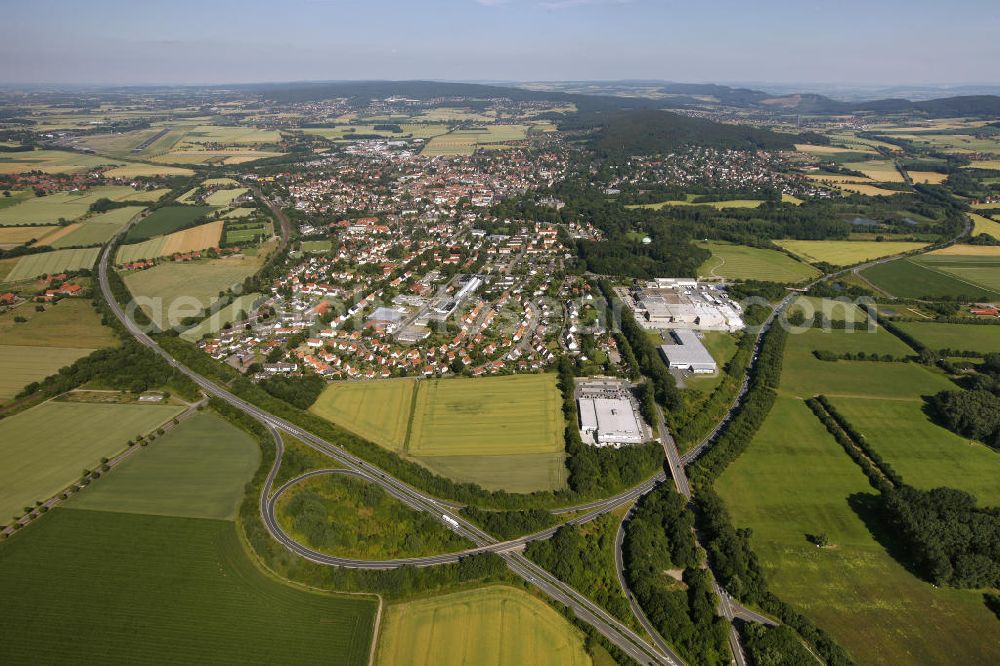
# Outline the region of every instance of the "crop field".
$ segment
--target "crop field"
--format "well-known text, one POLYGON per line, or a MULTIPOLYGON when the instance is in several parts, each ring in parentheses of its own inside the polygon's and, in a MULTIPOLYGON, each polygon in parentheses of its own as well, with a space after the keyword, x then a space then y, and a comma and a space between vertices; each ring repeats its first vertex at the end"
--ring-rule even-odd
POLYGON ((247 217, 251 215, 255 212, 255 208, 250 208, 240 207, 229 210, 222 214, 222 218, 226 219, 241 218, 247 217))
POLYGON ((55 274, 68 271, 92 268, 96 262, 101 248, 64 249, 22 256, 14 268, 7 276, 7 281, 13 282, 32 278, 45 274, 55 274))
POLYGON ((931 171, 908 171, 908 174, 914 184, 939 184, 944 182, 948 178, 947 174, 931 171))
MULTIPOLYGON (((57 372, 61 368, 71 364, 78 359, 89 354, 93 349, 9 345, 0 343, 0 403, 11 399, 30 383, 41 380, 57 372)), ((0 444, 0 452, 4 449, 0 444)), ((8 518, 0 518, 1 522, 8 518)))
POLYGON ((898 190, 891 190, 867 184, 849 183, 837 184, 837 188, 844 192, 859 194, 866 196, 893 196, 903 193, 898 190))
POLYGON ((899 322, 895 324, 931 349, 958 349, 985 353, 1000 352, 1000 326, 973 324, 956 324, 929 322, 899 322))
POLYGON ((150 203, 156 202, 163 198, 166 194, 170 192, 170 188, 162 188, 158 189, 138 191, 129 197, 129 200, 133 201, 152 202, 150 203))
POLYGON ((819 271, 810 265, 799 262, 785 254, 774 250, 748 247, 719 242, 701 243, 700 246, 711 250, 712 256, 698 270, 699 274, 711 277, 723 277, 729 279, 748 279, 777 282, 797 283, 819 275, 819 271))
POLYGON ((118 178, 145 177, 156 176, 191 175, 195 172, 190 169, 163 165, 141 164, 128 164, 128 165, 117 167, 104 172, 104 175, 109 178, 118 178))
POLYGON ((0 546, 0 587, 5 591, 0 617, 0 634, 19 638, 0 642, 0 663, 70 663, 83 659, 104 663, 147 663, 164 659, 188 663, 282 663, 367 665, 378 602, 368 597, 322 594, 288 586, 259 571, 245 553, 233 522, 57 508, 37 524, 0 546))
POLYGON ((388 606, 376 654, 376 664, 387 666, 406 663, 412 666, 456 666, 470 664, 503 666, 513 664, 590 666, 591 661, 584 647, 584 636, 553 609, 525 592, 508 587, 492 586, 388 606))
POLYGON ((53 231, 61 230, 63 227, 55 226, 8 226, 6 227, 0 227, 0 247, 13 247, 27 243, 33 240, 42 240, 53 231))
POLYGON ((234 520, 247 483, 259 464, 261 456, 257 443, 243 431, 213 413, 201 412, 183 421, 178 426, 131 457, 112 472, 77 495, 67 504, 67 508, 196 518, 234 520))
POLYGON ((214 209, 208 206, 166 206, 155 211, 135 225, 126 236, 125 241, 131 243, 152 238, 156 236, 167 234, 192 224, 195 220, 208 214, 214 209))
POLYGON ((917 261, 924 267, 949 274, 964 282, 980 286, 995 293, 992 298, 996 298, 995 294, 1000 293, 1000 247, 994 246, 959 246, 954 254, 934 254, 921 256, 917 261))
POLYGON ((529 493, 536 491, 557 491, 565 488, 568 476, 565 452, 498 455, 459 455, 407 456, 411 459, 435 473, 460 482, 474 483, 488 490, 504 490, 508 492, 529 493))
POLYGON ((223 220, 217 220, 157 237, 138 243, 119 246, 114 262, 121 264, 147 259, 153 259, 159 257, 169 257, 175 254, 191 252, 219 247, 224 224, 223 220))
POLYGON ((247 127, 208 125, 199 125, 189 130, 184 136, 183 143, 199 144, 208 143, 253 145, 258 144, 271 144, 279 142, 282 138, 277 130, 266 130, 247 127))
POLYGON ((122 164, 123 161, 94 155, 54 150, 36 150, 31 152, 13 153, 7 153, 0 155, 0 174, 12 174, 35 170, 47 173, 57 173, 76 174, 83 173, 100 166, 122 164))
POLYGON ((757 208, 763 204, 764 200, 732 200, 712 202, 705 202, 679 201, 665 201, 649 204, 639 204, 625 206, 630 209, 641 208, 659 210, 665 207, 690 206, 710 206, 719 210, 737 208, 757 208))
POLYGON ((309 410, 316 414, 390 450, 400 451, 404 448, 417 382, 412 379, 400 379, 357 382, 333 382, 326 388, 309 410))
POLYGON ((33 306, 26 305, 15 308, 0 315, 0 344, 9 345, 80 348, 88 350, 117 345, 118 340, 110 328, 103 325, 100 317, 88 298, 67 298, 55 303, 44 305, 44 312, 37 312, 33 306), (26 322, 14 322, 16 316, 24 318, 26 322))
POLYGON ((67 247, 103 244, 109 240, 134 217, 144 209, 138 206, 129 206, 115 209, 86 218, 79 223, 71 226, 75 227, 71 232, 60 237, 56 241, 46 241, 57 249, 67 247))
POLYGON ((728 468, 714 486, 724 499, 736 526, 752 528, 751 544, 767 574, 771 590, 821 626, 860 663, 991 663, 1000 660, 1000 644, 982 639, 996 630, 996 617, 983 605, 981 592, 936 588, 916 578, 889 556, 867 527, 874 493, 859 467, 850 459, 804 403, 792 397, 780 397, 747 451, 728 468), (827 534, 831 547, 819 549, 807 540, 807 534, 827 534))
POLYGON ((465 155, 472 155, 476 147, 478 135, 470 133, 464 134, 449 133, 432 138, 425 146, 420 153, 426 156, 465 155))
POLYGON ((422 381, 418 390, 411 434, 407 446, 408 453, 417 456, 496 455, 563 452, 563 425, 560 407, 561 398, 553 374, 482 378, 465 378, 422 381))
POLYGON ((885 160, 869 160, 861 162, 845 163, 843 166, 849 169, 863 173, 874 181, 881 182, 900 183, 904 182, 902 176, 891 161, 885 160))
POLYGON ((861 272, 864 277, 893 296, 907 298, 923 298, 960 297, 972 300, 991 300, 1000 296, 1000 291, 978 282, 973 282, 972 278, 995 279, 995 261, 976 261, 957 256, 923 255, 918 259, 905 258, 868 268, 861 272))
POLYGON ((0 521, 4 522, 37 500, 44 500, 79 478, 82 469, 98 467, 101 456, 108 457, 125 448, 127 440, 150 431, 182 411, 180 407, 169 405, 109 404, 61 402, 50 401, 0 421, 0 521))
POLYGON ((1000 454, 980 443, 966 439, 933 423, 923 411, 923 400, 915 393, 910 400, 880 400, 849 398, 836 398, 831 401, 840 413, 864 436, 866 440, 903 478, 905 482, 916 487, 927 489, 945 486, 967 491, 977 497, 980 506, 1000 506, 1000 486, 996 482, 1000 472, 1000 454))
MULTIPOLYGON (((165 262, 146 270, 129 272, 123 275, 123 280, 133 295, 161 300, 162 308, 149 308, 149 313, 161 327, 174 325, 179 322, 166 322, 167 316, 172 305, 182 298, 187 302, 197 303, 199 308, 209 307, 218 297, 218 293, 241 283, 244 279, 258 270, 264 258, 263 254, 256 256, 233 256, 220 259, 206 259, 190 262, 165 262)), ((180 316, 190 316, 186 313, 180 316)))
POLYGON ((220 189, 205 197, 205 203, 212 206, 227 206, 231 204, 233 200, 249 191, 248 188, 220 189))
POLYGON ((826 262, 834 265, 843 266, 851 265, 887 256, 903 253, 925 247, 926 243, 898 241, 872 242, 860 241, 817 240, 779 240, 774 243, 809 262, 826 262))
POLYGON ((996 170, 1000 171, 1000 160, 973 160, 968 166, 970 168, 988 170, 996 170))
POLYGON ((17 205, 0 209, 0 226, 7 226, 45 224, 56 224, 61 219, 72 221, 85 214, 91 204, 101 198, 108 198, 116 201, 127 199, 136 191, 126 186, 109 186, 107 187, 98 187, 82 192, 61 192, 25 200, 17 205))
POLYGON ((200 340, 207 333, 215 333, 222 329, 227 323, 235 323, 241 311, 249 313, 258 301, 263 298, 263 294, 255 293, 239 295, 233 302, 203 320, 196 326, 183 332, 180 336, 184 339, 193 342, 200 340))
POLYGON ((155 162, 169 164, 220 164, 227 165, 240 164, 260 159, 282 156, 284 153, 243 148, 235 148, 220 150, 196 149, 174 150, 151 159, 155 162))
POLYGON ((972 214, 968 215, 974 224, 972 233, 973 237, 981 234, 985 234, 995 239, 1000 240, 1000 222, 995 221, 978 214, 972 214))
MULTIPOLYGON (((828 145, 795 144, 795 149, 800 152, 810 153, 809 154, 826 156, 839 153, 850 153, 859 152, 859 148, 855 147, 844 147, 828 145)), ((860 152, 869 152, 877 155, 876 151, 870 151, 862 149, 860 152)))

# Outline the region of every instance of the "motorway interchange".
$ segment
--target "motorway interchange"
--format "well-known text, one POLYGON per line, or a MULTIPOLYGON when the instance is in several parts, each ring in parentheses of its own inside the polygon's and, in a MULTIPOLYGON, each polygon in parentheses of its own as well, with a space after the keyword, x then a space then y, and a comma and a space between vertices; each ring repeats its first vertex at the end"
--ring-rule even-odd
MULTIPOLYGON (((652 626, 626 586, 621 558, 622 529, 617 533, 616 566, 619 578, 634 614, 653 639, 652 645, 579 592, 529 560, 520 552, 528 542, 551 537, 558 527, 506 541, 499 541, 460 515, 453 504, 430 496, 393 477, 388 473, 309 432, 242 399, 185 366, 163 349, 125 313, 113 295, 108 277, 111 254, 116 243, 113 239, 103 248, 98 264, 100 291, 115 315, 137 341, 161 356, 171 365, 194 381, 208 395, 213 396, 252 416, 265 425, 274 438, 276 455, 262 488, 259 505, 261 517, 270 534, 285 547, 304 558, 322 565, 371 569, 388 569, 407 565, 426 566, 455 562, 462 557, 481 552, 494 552, 504 559, 510 570, 554 600, 571 609, 577 618, 591 625, 608 640, 639 663, 678 666, 684 663, 652 626), (382 561, 359 560, 329 556, 306 547, 292 539, 278 525, 274 512, 276 502, 282 493, 304 478, 333 473, 351 475, 376 484, 412 509, 429 513, 475 546, 465 551, 435 556, 382 561), (289 480, 277 489, 272 487, 280 467, 283 448, 280 432, 288 433, 336 462, 342 468, 316 470, 289 480)), ((683 469, 715 442, 745 398, 764 334, 798 294, 791 291, 775 308, 758 332, 753 355, 740 391, 724 417, 702 442, 681 456, 672 437, 664 426, 662 411, 659 415, 661 439, 671 475, 679 492, 689 498, 692 494, 683 469)), ((585 512, 567 524, 581 524, 638 499, 666 480, 666 472, 662 471, 642 483, 616 496, 581 505, 559 509, 556 513, 585 512)), ((720 613, 732 623, 735 618, 774 624, 772 620, 740 606, 716 585, 720 601, 720 613)), ((730 640, 736 662, 741 665, 745 663, 736 630, 732 624, 730 640)), ((811 285, 852 269, 819 277, 811 285)), ((886 257, 869 264, 883 263, 897 257, 886 257)))

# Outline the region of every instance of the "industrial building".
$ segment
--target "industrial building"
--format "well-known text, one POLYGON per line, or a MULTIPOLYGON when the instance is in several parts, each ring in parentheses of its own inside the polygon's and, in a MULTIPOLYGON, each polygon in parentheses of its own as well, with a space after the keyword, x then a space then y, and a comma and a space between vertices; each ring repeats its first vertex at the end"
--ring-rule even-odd
POLYGON ((645 430, 631 401, 626 398, 602 398, 580 397, 578 401, 581 434, 585 441, 601 446, 612 445, 617 447, 623 444, 637 444, 643 442, 645 430))
POLYGON ((717 363, 693 330, 689 329, 675 329, 670 332, 677 344, 660 346, 661 351, 671 369, 677 369, 691 372, 695 374, 711 374, 717 372, 718 368, 717 363))
POLYGON ((647 328, 662 329, 684 329, 736 331, 745 327, 740 306, 732 301, 724 290, 715 285, 697 282, 691 279, 669 278, 658 278, 633 291, 631 302, 638 321, 647 328))

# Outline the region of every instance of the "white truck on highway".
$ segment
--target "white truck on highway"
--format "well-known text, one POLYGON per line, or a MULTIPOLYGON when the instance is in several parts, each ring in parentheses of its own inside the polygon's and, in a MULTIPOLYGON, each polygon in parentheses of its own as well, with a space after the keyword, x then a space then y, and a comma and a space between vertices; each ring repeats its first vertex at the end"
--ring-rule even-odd
POLYGON ((443 514, 442 519, 449 525, 454 528, 458 528, 459 524, 456 520, 448 516, 443 514))

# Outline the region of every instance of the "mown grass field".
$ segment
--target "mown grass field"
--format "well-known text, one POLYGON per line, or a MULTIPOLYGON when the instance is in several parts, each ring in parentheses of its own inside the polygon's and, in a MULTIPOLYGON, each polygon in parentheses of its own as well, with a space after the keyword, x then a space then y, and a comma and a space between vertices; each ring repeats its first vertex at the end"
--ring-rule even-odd
POLYGON ((123 161, 95 155, 53 150, 37 150, 29 152, 8 153, 0 155, 0 174, 13 174, 35 170, 47 173, 62 173, 73 174, 82 173, 99 166, 119 164, 123 164, 123 161))
POLYGON ((978 214, 970 214, 969 216, 974 225, 972 235, 977 236, 981 234, 985 234, 994 238, 1000 241, 1000 222, 998 222, 978 214))
MULTIPOLYGON (((1000 297, 1000 292, 968 279, 977 275, 969 273, 966 266, 976 266, 983 262, 975 261, 968 263, 962 258, 921 255, 920 260, 904 258, 864 269, 861 273, 870 282, 894 296, 905 298, 927 298, 958 297, 973 300, 990 300, 1000 297), (947 271, 956 268, 963 271, 964 278, 947 271)), ((988 266, 994 262, 986 262, 988 266)))
POLYGON ((699 245, 713 252, 711 257, 697 269, 699 274, 711 277, 723 277, 729 279, 747 279, 786 283, 797 283, 820 275, 819 271, 813 267, 798 261, 778 251, 719 242, 699 243, 699 245))
POLYGON ((833 398, 831 401, 840 413, 864 436, 866 440, 903 478, 905 482, 916 487, 928 489, 945 486, 967 491, 978 498, 980 506, 1000 506, 1000 454, 981 443, 968 440, 932 422, 923 410, 924 401, 915 392, 909 400, 874 400, 870 398, 833 398))
POLYGON ((566 487, 568 472, 565 465, 565 452, 523 454, 447 456, 438 455, 421 457, 411 456, 413 460, 434 472, 457 481, 477 484, 488 490, 505 490, 509 492, 526 493, 542 490, 558 491, 566 487))
POLYGON ((180 175, 183 176, 194 174, 193 170, 186 168, 162 165, 142 164, 137 163, 116 167, 105 172, 106 177, 113 178, 123 177, 122 178, 180 175))
POLYGON ((947 178, 947 174, 931 171, 908 171, 908 175, 915 184, 942 184, 947 178))
POLYGON ((691 201, 694 197, 690 195, 687 201, 664 201, 656 203, 629 205, 625 208, 642 208, 655 210, 659 210, 665 207, 690 206, 710 206, 719 210, 737 208, 756 208, 764 204, 764 200, 731 200, 711 202, 697 202, 691 201))
POLYGON ((205 203, 211 206, 227 206, 231 204, 233 200, 247 192, 249 188, 244 188, 222 189, 218 190, 205 197, 205 203))
POLYGON ((937 271, 946 273, 965 283, 971 283, 1000 294, 1000 247, 994 246, 982 246, 978 251, 967 249, 971 246, 961 246, 957 248, 947 248, 953 252, 946 254, 930 254, 919 257, 917 261, 926 268, 937 271), (966 254, 957 254, 961 252, 966 254))
POLYGON ((62 402, 50 401, 0 421, 0 521, 6 523, 25 506, 46 499, 80 477, 84 468, 97 468, 101 457, 108 457, 125 448, 128 440, 155 428, 180 412, 181 407, 169 405, 105 404, 62 402))
POLYGON ((102 197, 117 201, 126 200, 136 192, 129 186, 102 186, 79 192, 60 192, 27 199, 16 205, 0 209, 0 226, 9 226, 43 224, 57 224, 60 219, 71 221, 80 217, 88 211, 90 205, 102 197))
POLYGON ((1000 326, 981 324, 956 324, 929 322, 899 322, 895 324, 931 349, 959 349, 965 351, 974 351, 983 353, 1000 352, 1000 326))
POLYGON ((866 241, 812 240, 777 240, 776 244, 809 262, 825 262, 840 266, 850 265, 914 250, 924 247, 926 243, 900 241, 870 242, 866 241))
MULTIPOLYGON (((264 259, 264 252, 256 256, 230 257, 219 259, 206 259, 190 262, 165 262, 145 270, 128 272, 123 275, 124 282, 134 296, 141 296, 160 300, 158 307, 150 306, 147 312, 162 324, 172 326, 181 322, 167 322, 171 306, 181 298, 201 308, 208 307, 218 299, 218 293, 241 283, 248 276, 256 272, 264 259)), ((190 316, 190 311, 181 316, 190 316)))
POLYGON ((440 516, 414 511, 379 487, 357 478, 337 474, 310 478, 295 485, 278 499, 276 510, 277 518, 283 529, 297 540, 321 552, 336 556, 373 560, 415 557, 457 552, 472 547, 472 543, 454 533, 439 521, 440 516))
POLYGON ((191 224, 200 217, 204 216, 211 212, 214 208, 210 206, 198 206, 183 205, 179 206, 166 206, 155 211, 135 225, 128 233, 125 238, 125 242, 134 243, 176 231, 191 224))
POLYGON ((247 557, 233 523, 226 521, 59 509, 0 546, 0 588, 5 592, 0 617, 0 663, 67 663, 83 661, 130 664, 170 661, 181 663, 307 663, 364 666, 368 661, 377 603, 371 598, 327 595, 290 587, 260 572, 247 557))
POLYGON ((243 294, 235 298, 232 303, 220 309, 215 313, 206 318, 194 327, 183 332, 180 337, 191 342, 195 342, 201 339, 207 333, 216 333, 228 323, 236 324, 240 311, 249 314, 263 295, 258 293, 243 294))
POLYGON ((410 454, 419 456, 450 455, 475 455, 480 456, 535 453, 554 453, 563 451, 563 425, 560 407, 561 399, 554 374, 478 378, 465 378, 421 381, 418 391, 411 433, 406 449, 410 454))
POLYGON ((333 242, 329 241, 317 240, 319 241, 303 241, 301 247, 302 251, 307 252, 320 253, 330 251, 333 242))
POLYGON ((591 661, 584 648, 583 635, 550 607, 525 592, 508 587, 492 586, 390 606, 387 610, 375 660, 381 666, 404 664, 411 666, 457 666, 468 664, 483 666, 535 665, 589 666, 591 661))
POLYGON ((62 228, 58 226, 9 226, 7 227, 0 227, 0 246, 7 247, 13 247, 27 243, 33 240, 43 241, 47 235, 62 228))
POLYGON ((202 412, 182 421, 178 426, 131 457, 118 468, 74 497, 67 508, 197 518, 234 520, 246 486, 260 462, 260 452, 257 444, 250 436, 214 413, 202 412))
POLYGON ((390 450, 400 451, 404 448, 417 382, 412 379, 400 379, 358 382, 334 382, 326 388, 309 410, 316 414, 390 450))
MULTIPOLYGON (((869 506, 875 494, 861 471, 800 399, 781 396, 746 452, 731 465, 714 486, 723 497, 737 527, 752 527, 752 546, 766 572, 771 590, 809 617, 849 651, 857 663, 899 664, 904 663, 993 663, 1000 660, 1000 643, 983 639, 996 631, 997 619, 983 604, 981 592, 937 589, 913 576, 889 556, 865 523, 872 518, 869 506), (826 534, 832 546, 820 549, 808 541, 806 534, 826 534)), ((815 388, 823 390, 821 374, 815 388)), ((785 358, 786 369, 795 359, 785 358)))
POLYGON ((128 206, 121 208, 115 209, 86 218, 71 232, 50 243, 54 248, 61 248, 99 244, 103 244, 112 238, 122 227, 143 210, 141 206, 128 206))
POLYGON ((0 344, 0 402, 4 402, 13 398, 27 385, 56 373, 61 368, 69 365, 78 359, 89 354, 93 349, 77 348, 23 346, 0 344))
POLYGON ((44 274, 52 274, 83 269, 90 269, 94 266, 101 248, 88 248, 54 250, 54 251, 22 256, 16 265, 7 276, 6 280, 12 282, 34 278, 44 274))
POLYGON ((31 305, 23 305, 0 315, 0 344, 48 347, 64 347, 88 349, 95 349, 117 344, 117 339, 111 329, 102 325, 101 318, 88 299, 73 298, 63 300, 53 304, 45 304, 43 312, 39 312, 31 305), (15 317, 26 318, 26 322, 21 323, 13 321, 15 317))
POLYGON ((225 222, 221 219, 177 231, 136 243, 119 246, 115 258, 117 265, 147 259, 153 259, 159 257, 169 257, 175 254, 191 252, 219 247, 221 237, 225 222))

